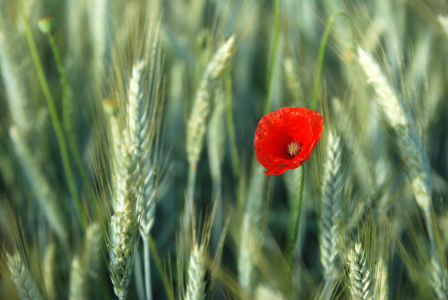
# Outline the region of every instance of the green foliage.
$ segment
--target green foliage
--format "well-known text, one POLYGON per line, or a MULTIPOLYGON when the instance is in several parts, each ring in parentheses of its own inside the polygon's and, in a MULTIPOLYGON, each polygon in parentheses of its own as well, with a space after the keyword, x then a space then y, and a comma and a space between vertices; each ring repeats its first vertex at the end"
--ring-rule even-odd
POLYGON ((136 0, 16 1, 0 0, 0 195, 0 299, 346 299, 448 299, 448 212, 445 200, 448 195, 447 124, 448 98, 448 4, 444 1, 253 0, 241 1, 213 0, 136 0), (299 106, 318 110, 325 119, 322 137, 305 167, 268 178, 254 155, 254 133, 263 114, 286 106, 299 106))

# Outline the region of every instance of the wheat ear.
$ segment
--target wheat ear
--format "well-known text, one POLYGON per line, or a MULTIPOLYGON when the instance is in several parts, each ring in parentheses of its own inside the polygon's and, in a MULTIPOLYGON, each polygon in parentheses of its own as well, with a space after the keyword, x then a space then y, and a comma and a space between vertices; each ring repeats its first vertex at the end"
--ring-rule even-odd
POLYGON ((350 116, 347 116, 346 112, 340 99, 334 98, 332 101, 332 107, 338 119, 344 119, 343 124, 338 127, 344 129, 341 133, 341 138, 348 153, 350 153, 351 159, 353 163, 355 175, 359 180, 358 181, 362 190, 366 190, 372 187, 374 183, 374 176, 372 171, 373 167, 363 148, 356 139, 357 135, 355 131, 357 126, 350 116))
POLYGON ((188 269, 188 282, 186 296, 186 300, 201 300, 205 298, 205 283, 204 279, 206 270, 205 261, 204 245, 199 245, 194 243, 191 250, 188 269))
POLYGON ((155 171, 155 165, 148 161, 146 169, 145 168, 146 173, 144 181, 144 186, 142 208, 142 216, 140 220, 140 233, 143 238, 148 238, 154 223, 155 205, 155 199, 157 191, 155 171))
POLYGON ((84 291, 85 285, 85 276, 84 271, 81 265, 81 259, 79 254, 75 254, 72 260, 71 265, 70 275, 69 292, 69 300, 79 299, 80 300, 87 299, 84 291))
POLYGON ((420 138, 409 118, 404 111, 403 105, 394 91, 388 83, 386 78, 382 73, 378 64, 360 47, 358 49, 358 60, 366 75, 368 84, 372 85, 377 95, 376 100, 387 120, 387 121, 396 133, 396 139, 401 155, 405 161, 410 181, 414 190, 415 199, 420 207, 425 211, 430 210, 431 204, 431 187, 429 171, 429 163, 420 138))
POLYGON ((263 237, 261 227, 263 196, 263 187, 266 181, 266 177, 263 171, 264 169, 261 165, 257 165, 254 169, 249 188, 243 219, 239 244, 237 263, 238 271, 238 277, 240 285, 246 296, 249 296, 255 280, 254 275, 254 270, 258 261, 258 253, 263 242, 263 237))
MULTIPOLYGON (((187 195, 189 203, 192 202, 194 191, 194 186, 196 174, 196 168, 199 158, 200 153, 202 149, 204 136, 206 132, 207 121, 211 107, 211 96, 220 76, 223 72, 229 61, 233 53, 233 48, 235 40, 235 36, 231 36, 217 51, 208 65, 204 73, 192 107, 192 110, 187 124, 186 137, 186 142, 187 156, 190 167, 190 171, 188 181, 188 186, 187 195)), ((190 206, 189 210, 191 213, 191 204, 190 206)))
POLYGON ((373 167, 361 145, 355 141, 354 137, 358 136, 353 132, 356 127, 355 123, 351 119, 351 118, 344 115, 344 110, 341 101, 337 98, 332 100, 332 107, 337 118, 344 119, 344 123, 338 127, 345 129, 341 133, 341 139, 347 152, 350 153, 351 160, 353 163, 355 177, 356 177, 362 191, 369 191, 356 204, 354 212, 351 217, 348 218, 347 224, 348 230, 344 234, 344 238, 349 234, 354 235, 356 231, 362 231, 362 229, 366 215, 369 211, 369 207, 378 190, 378 183, 379 179, 374 177, 373 167))
POLYGON ((370 272, 369 267, 367 264, 366 257, 361 243, 357 243, 354 247, 350 252, 348 257, 350 269, 349 275, 350 281, 350 288, 352 299, 357 300, 364 300, 371 299, 371 289, 370 272))
MULTIPOLYGON (((358 61, 367 77, 367 82, 371 84, 377 94, 376 101, 384 114, 388 123, 392 127, 396 134, 396 140, 401 156, 405 163, 407 173, 413 189, 416 202, 423 210, 427 228, 432 254, 434 273, 442 276, 438 280, 434 280, 433 289, 437 295, 439 286, 437 282, 444 282, 443 274, 437 270, 442 270, 438 258, 431 217, 432 195, 429 160, 423 146, 422 141, 410 117, 405 112, 403 103, 399 99, 396 93, 388 83, 379 66, 374 60, 371 55, 367 54, 361 47, 358 47, 358 61)), ((447 288, 442 285, 445 292, 447 288)))
POLYGON ((385 300, 389 299, 388 283, 387 282, 388 278, 387 273, 387 267, 384 263, 382 259, 380 259, 377 265, 377 273, 375 283, 375 299, 381 300, 385 300))
POLYGON ((91 295, 94 289, 91 288, 95 283, 98 277, 101 255, 100 243, 101 237, 101 232, 99 224, 93 223, 87 227, 83 247, 81 252, 74 256, 71 265, 69 299, 72 300, 85 300, 93 298, 91 295))
POLYGON ((324 269, 325 276, 328 278, 333 271, 335 264, 335 259, 337 255, 337 238, 339 235, 338 222, 340 221, 341 215, 340 204, 342 195, 343 181, 341 162, 341 139, 330 131, 328 139, 326 165, 325 163, 324 180, 322 186, 322 207, 320 233, 320 244, 321 262, 324 269))
POLYGON ((7 265, 11 276, 11 280, 13 281, 18 292, 21 300, 39 300, 43 299, 39 293, 33 280, 30 275, 29 271, 17 252, 13 255, 6 254, 7 258, 7 265))
POLYGON ((117 296, 121 299, 126 299, 128 286, 130 281, 133 268, 135 249, 137 244, 140 212, 138 208, 141 200, 143 189, 141 171, 141 163, 140 156, 142 152, 141 147, 139 113, 139 103, 141 100, 143 88, 141 84, 144 61, 138 61, 133 67, 132 74, 129 84, 128 96, 126 108, 127 108, 126 124, 122 128, 118 119, 116 116, 111 116, 112 150, 114 159, 113 166, 113 199, 112 204, 114 212, 110 222, 109 244, 108 245, 110 261, 109 266, 110 275, 114 286, 114 290, 117 296))
POLYGON ((196 167, 203 144, 203 139, 206 131, 207 119, 210 112, 211 102, 210 104, 211 95, 219 77, 223 71, 231 57, 235 38, 232 36, 220 47, 208 65, 206 70, 203 76, 195 99, 193 105, 191 114, 187 124, 187 153, 189 164, 196 167))
POLYGON ((56 300, 56 291, 55 274, 57 270, 58 264, 56 256, 57 244, 55 240, 54 240, 48 244, 46 248, 43 267, 44 279, 46 290, 48 300, 56 300))
POLYGON ((206 284, 205 280, 207 256, 210 237, 217 206, 216 207, 216 202, 211 212, 208 216, 206 216, 205 222, 201 231, 201 235, 199 238, 196 227, 196 219, 195 212, 188 212, 188 206, 186 209, 186 223, 188 232, 187 235, 187 241, 190 240, 189 262, 187 271, 188 279, 185 299, 190 300, 203 300, 206 296, 206 284))
POLYGON ((435 258, 433 255, 431 258, 431 262, 429 268, 429 274, 430 282, 434 292, 437 299, 443 300, 447 299, 446 290, 446 279, 447 281, 446 274, 447 276, 446 271, 444 272, 441 266, 435 258))
POLYGON ((155 217, 155 201, 157 190, 157 185, 155 181, 155 166, 151 162, 150 158, 147 157, 146 167, 145 171, 146 173, 144 181, 144 186, 141 209, 142 209, 142 214, 140 220, 140 236, 142 237, 144 256, 145 282, 146 298, 147 300, 152 299, 151 277, 150 264, 150 257, 149 244, 150 232, 153 226, 155 217))

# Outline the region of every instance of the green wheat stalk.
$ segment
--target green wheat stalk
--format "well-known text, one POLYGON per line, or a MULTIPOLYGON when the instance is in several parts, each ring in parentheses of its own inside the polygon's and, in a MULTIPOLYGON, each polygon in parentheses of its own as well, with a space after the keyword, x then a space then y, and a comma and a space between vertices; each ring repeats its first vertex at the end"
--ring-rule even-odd
POLYGON ((71 167, 65 139, 56 108, 55 103, 51 94, 48 84, 46 80, 44 71, 32 33, 24 5, 23 0, 21 0, 20 3, 22 20, 25 28, 25 32, 27 40, 37 72, 38 78, 40 83, 49 109, 52 122, 55 130, 63 165, 64 172, 66 177, 70 193, 76 209, 78 220, 83 229, 86 227, 86 220, 83 213, 82 204, 77 191, 76 186, 71 167))
POLYGON ((73 128, 71 114, 71 104, 69 94, 67 79, 62 62, 53 34, 47 34, 52 51, 54 56, 60 79, 62 91, 63 112, 64 120, 64 126, 67 133, 68 140, 68 144, 74 157, 75 163, 81 175, 82 180, 92 200, 94 198, 90 183, 86 171, 82 162, 81 155, 78 149, 76 142, 76 137, 73 128))

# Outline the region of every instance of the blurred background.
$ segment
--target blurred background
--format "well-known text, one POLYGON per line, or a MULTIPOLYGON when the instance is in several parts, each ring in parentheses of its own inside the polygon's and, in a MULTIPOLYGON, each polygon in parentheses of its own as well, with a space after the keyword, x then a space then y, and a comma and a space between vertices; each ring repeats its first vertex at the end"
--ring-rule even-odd
POLYGON ((133 270, 129 276, 128 299, 188 299, 191 258, 195 234, 211 239, 203 255, 205 275, 201 279, 205 299, 439 299, 447 299, 448 212, 446 206, 448 169, 447 106, 448 3, 444 1, 394 0, 361 1, 323 0, 228 1, 224 0, 116 0, 16 1, 0 0, 0 220, 1 258, 0 299, 8 299, 116 299, 110 275, 110 226, 113 208, 113 153, 108 148, 112 139, 106 99, 118 98, 118 109, 124 113, 134 64, 153 50, 144 94, 155 115, 158 130, 154 130, 151 159, 158 167, 155 181, 150 244, 150 297, 147 296, 144 238, 134 239, 133 270), (325 119, 323 136, 306 165, 302 195, 302 167, 277 176, 265 176, 254 154, 254 133, 262 116, 285 106, 318 110, 325 119), (417 150, 423 171, 412 169, 407 162, 415 158, 404 151, 399 134, 378 98, 385 97, 362 65, 358 46, 371 56, 399 102, 391 103, 388 111, 403 110, 412 132, 410 148, 417 150), (359 263, 361 277, 370 272, 364 297, 353 293, 351 249, 362 243, 365 263, 359 263), (412 172, 424 172, 430 192, 430 217, 417 201, 412 172), (90 271, 84 271, 80 285, 73 281, 75 265, 89 262, 84 256, 89 245, 97 248, 90 271), (203 139, 189 148, 187 135, 194 121, 205 129, 203 139), (194 200, 197 224, 187 225, 186 199, 190 192, 194 200), (19 286, 26 269, 36 293, 26 298, 19 286), (98 224, 95 243, 90 241, 79 217, 81 213, 86 224, 98 224), (18 252, 22 266, 19 279, 13 276, 10 255, 18 252), (38 26, 54 22, 40 17, 51 13, 57 22, 52 34, 42 33, 38 26), (54 117, 57 116, 65 138, 67 159, 63 157, 54 117), (290 262, 288 240, 298 218, 300 223, 290 262), (234 39, 225 62, 219 67, 217 57, 230 39, 234 39), (65 88, 52 46, 56 47, 66 79, 65 88), (199 149, 199 158, 192 164, 190 148, 199 149), (204 100, 205 109, 195 116, 195 105, 204 100), (49 103, 41 74, 54 101, 49 103), (69 162, 73 178, 67 177, 65 161, 69 162), (304 201, 300 219, 297 215, 299 199, 304 201), (147 40, 156 41, 156 46, 143 47, 147 40), (205 87, 208 96, 198 101, 205 87), (199 231, 188 234, 195 225, 199 231), (333 271, 326 271, 330 260, 333 271), (37 67, 35 53, 42 66, 37 67))

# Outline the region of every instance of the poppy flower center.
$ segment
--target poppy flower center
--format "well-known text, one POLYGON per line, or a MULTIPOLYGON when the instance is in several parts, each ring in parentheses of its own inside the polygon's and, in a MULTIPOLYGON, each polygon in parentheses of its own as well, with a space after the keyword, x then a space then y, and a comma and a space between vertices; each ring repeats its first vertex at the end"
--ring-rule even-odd
POLYGON ((301 151, 302 147, 302 143, 301 143, 297 141, 293 141, 295 142, 291 142, 287 147, 287 151, 289 155, 294 156, 298 155, 301 151))

